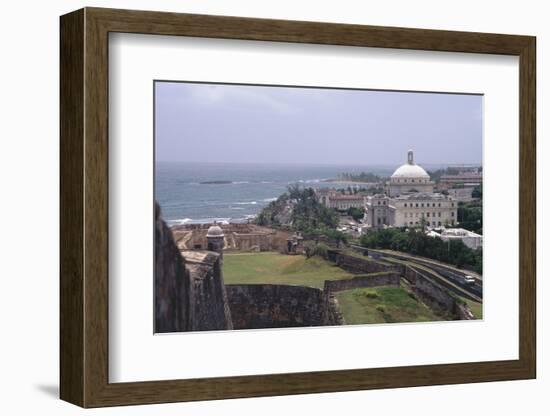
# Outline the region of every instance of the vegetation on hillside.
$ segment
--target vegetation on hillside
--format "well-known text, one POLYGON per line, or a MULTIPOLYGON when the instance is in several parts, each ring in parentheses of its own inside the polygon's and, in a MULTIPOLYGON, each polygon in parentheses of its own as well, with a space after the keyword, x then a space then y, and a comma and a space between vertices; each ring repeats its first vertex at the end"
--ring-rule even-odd
POLYGON ((463 242, 458 240, 448 241, 444 241, 439 238, 430 237, 420 230, 412 229, 406 230, 399 228, 389 228, 370 232, 360 238, 360 243, 363 247, 378 249, 390 249, 424 257, 455 265, 457 267, 472 270, 478 273, 482 274, 482 249, 473 250, 466 246, 463 242))
POLYGON ((259 213, 256 219, 256 224, 264 226, 269 226, 275 228, 287 228, 294 231, 299 231, 303 233, 306 238, 314 239, 324 237, 334 241, 347 241, 347 236, 336 229, 339 221, 339 216, 336 210, 325 206, 318 201, 313 188, 302 188, 297 185, 291 185, 284 194, 280 196, 277 200, 272 202, 259 213))

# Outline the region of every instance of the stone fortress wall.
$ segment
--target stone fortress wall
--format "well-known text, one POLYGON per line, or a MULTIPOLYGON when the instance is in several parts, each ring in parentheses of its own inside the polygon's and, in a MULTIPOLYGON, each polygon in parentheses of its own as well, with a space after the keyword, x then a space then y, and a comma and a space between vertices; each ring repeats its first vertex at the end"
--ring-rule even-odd
POLYGON ((400 271, 399 267, 388 263, 365 256, 361 257, 343 253, 340 250, 330 249, 328 251, 328 260, 332 261, 345 270, 355 274, 363 274, 394 271, 400 271))
POLYGON ((296 327, 313 326, 339 325, 344 324, 334 299, 328 299, 321 289, 302 286, 261 284, 251 284, 249 285, 227 285, 226 287, 234 329, 247 329, 296 327))
MULTIPOLYGON (((211 250, 195 249, 182 249, 183 229, 176 227, 174 234, 160 217, 160 211, 157 206, 155 238, 156 249, 155 260, 155 332, 177 332, 188 331, 271 328, 336 325, 344 324, 334 292, 357 288, 383 286, 399 286, 406 280, 411 289, 421 301, 434 310, 450 313, 454 319, 473 319, 471 311, 447 290, 436 282, 426 273, 409 266, 392 264, 365 256, 347 254, 337 250, 328 250, 328 259, 357 276, 348 280, 326 281, 323 290, 302 286, 261 284, 247 285, 224 285, 222 269, 223 247, 230 238, 225 236, 226 228, 215 227, 220 233, 216 244, 206 236, 208 228, 204 226, 186 227, 185 232, 197 232, 196 236, 186 240, 185 245, 198 241, 211 250), (176 244, 173 234, 180 237, 180 243, 176 244)), ((273 240, 279 238, 285 249, 288 235, 277 236, 266 232, 267 246, 273 251, 273 240)), ((250 231, 249 224, 235 224, 229 233, 247 235, 242 231, 250 231)), ((234 248, 241 246, 242 240, 234 248)))
POLYGON ((338 280, 325 280, 323 292, 331 293, 358 288, 368 288, 380 286, 400 286, 402 275, 391 270, 390 272, 384 272, 368 275, 358 275, 350 279, 338 280))
POLYGON ((409 266, 403 266, 403 274, 407 280, 411 285, 413 292, 417 295, 420 300, 433 310, 438 311, 446 311, 459 320, 468 320, 475 319, 469 307, 462 302, 454 295, 436 281, 434 276, 431 276, 430 272, 409 266))
MULTIPOLYGON (((225 238, 225 251, 285 251, 287 240, 292 234, 284 231, 271 229, 253 224, 230 224, 219 225, 223 230, 225 238)), ((172 227, 174 238, 180 250, 206 249, 208 245, 206 234, 211 224, 186 224, 172 227)))
POLYGON ((437 282, 437 278, 427 271, 404 265, 391 264, 382 260, 375 259, 367 256, 369 250, 365 249, 362 257, 342 253, 337 250, 328 250, 328 259, 352 273, 368 273, 364 276, 357 276, 349 280, 325 281, 325 290, 337 291, 363 287, 372 287, 386 285, 400 285, 401 278, 405 278, 409 285, 412 292, 425 304, 431 309, 439 313, 446 313, 458 320, 464 320, 475 319, 468 306, 447 289, 437 282), (385 272, 381 274, 371 274, 385 272))
POLYGON ((155 211, 155 281, 154 285, 155 309, 155 326, 154 331, 158 333, 192 331, 229 329, 233 328, 221 269, 220 254, 210 251, 201 251, 185 253, 181 253, 175 242, 171 231, 160 216, 160 208, 156 204, 155 211))

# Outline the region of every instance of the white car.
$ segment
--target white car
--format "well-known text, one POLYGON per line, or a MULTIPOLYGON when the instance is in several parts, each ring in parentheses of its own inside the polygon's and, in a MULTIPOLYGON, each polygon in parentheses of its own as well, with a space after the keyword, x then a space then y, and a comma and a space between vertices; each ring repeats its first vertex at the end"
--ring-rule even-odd
POLYGON ((474 277, 470 275, 464 275, 463 280, 464 283, 467 284, 472 285, 470 284, 475 284, 476 281, 474 277))

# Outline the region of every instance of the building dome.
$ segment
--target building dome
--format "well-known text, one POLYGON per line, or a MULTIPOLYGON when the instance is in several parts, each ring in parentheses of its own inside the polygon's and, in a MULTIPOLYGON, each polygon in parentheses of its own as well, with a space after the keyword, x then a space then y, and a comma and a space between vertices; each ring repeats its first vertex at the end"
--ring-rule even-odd
POLYGON ((210 226, 207 232, 207 237, 223 237, 224 235, 222 228, 217 225, 214 225, 210 226))
POLYGON ((427 173, 421 166, 415 165, 404 164, 397 169, 391 176, 393 178, 414 178, 429 179, 429 175, 427 173))
POLYGON ((430 178, 426 171, 420 166, 415 164, 413 158, 413 151, 409 149, 407 163, 401 166, 392 174, 391 178, 424 179, 428 179, 430 178))

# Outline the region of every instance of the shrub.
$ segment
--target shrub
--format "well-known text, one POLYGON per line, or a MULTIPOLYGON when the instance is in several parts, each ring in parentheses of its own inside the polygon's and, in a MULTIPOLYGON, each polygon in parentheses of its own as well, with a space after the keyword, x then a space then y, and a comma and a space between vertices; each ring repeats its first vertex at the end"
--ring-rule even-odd
POLYGON ((313 253, 316 255, 325 259, 328 259, 328 253, 329 247, 322 243, 319 243, 315 245, 313 253))

